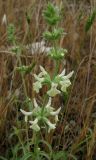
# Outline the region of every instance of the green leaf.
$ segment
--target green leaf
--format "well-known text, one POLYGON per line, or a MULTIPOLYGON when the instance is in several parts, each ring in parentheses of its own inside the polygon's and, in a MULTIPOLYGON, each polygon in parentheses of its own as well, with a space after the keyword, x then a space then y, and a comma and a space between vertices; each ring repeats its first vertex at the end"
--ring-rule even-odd
POLYGON ((96 10, 94 11, 93 11, 91 15, 88 17, 85 27, 85 31, 88 32, 93 24, 95 20, 96 16, 96 10))
POLYGON ((35 63, 32 63, 32 64, 28 66, 24 66, 24 65, 20 67, 16 67, 16 70, 20 72, 21 73, 25 74, 29 74, 33 69, 35 65, 35 63))
POLYGON ((63 151, 59 151, 53 154, 53 159, 56 160, 68 160, 68 156, 67 152, 63 151))
POLYGON ((14 24, 9 24, 7 28, 7 33, 8 41, 14 44, 15 40, 16 42, 15 32, 15 28, 14 24))
POLYGON ((42 151, 38 154, 41 155, 42 159, 43 157, 48 158, 45 160, 50 160, 50 156, 47 156, 49 155, 42 151))
POLYGON ((49 2, 47 6, 46 10, 43 11, 43 15, 46 21, 49 25, 56 25, 57 23, 60 19, 60 17, 59 8, 55 6, 51 3, 49 2))
POLYGON ((43 143, 44 144, 48 147, 50 154, 51 157, 52 155, 52 148, 50 144, 44 140, 40 140, 39 143, 43 143))
POLYGON ((57 28, 59 29, 54 28, 52 32, 48 31, 44 32, 44 34, 43 35, 46 40, 54 41, 60 39, 62 34, 64 33, 64 30, 61 28, 57 28))
POLYGON ((33 158, 33 154, 30 152, 26 153, 20 160, 28 160, 30 157, 33 158))
POLYGON ((10 50, 14 53, 12 54, 16 54, 14 55, 21 53, 21 49, 20 46, 13 46, 10 50))

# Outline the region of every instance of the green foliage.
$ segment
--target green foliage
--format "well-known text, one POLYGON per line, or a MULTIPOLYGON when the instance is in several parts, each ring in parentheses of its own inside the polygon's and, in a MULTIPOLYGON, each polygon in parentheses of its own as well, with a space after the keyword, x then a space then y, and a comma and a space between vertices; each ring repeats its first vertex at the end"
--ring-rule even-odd
POLYGON ((43 36, 44 36, 45 39, 51 41, 55 41, 61 38, 61 36, 63 33, 64 32, 62 28, 57 28, 59 29, 54 28, 52 32, 48 31, 44 32, 43 36))
POLYGON ((55 51, 55 48, 52 48, 48 54, 50 57, 56 60, 60 60, 64 57, 67 52, 67 50, 62 48, 57 48, 55 51))
POLYGON ((53 160, 68 160, 68 153, 64 151, 59 151, 53 154, 53 160))
MULTIPOLYGON (((25 80, 25 74, 29 74, 33 69, 35 65, 35 63, 30 64, 32 65, 26 66, 22 64, 21 55, 19 54, 22 50, 21 45, 17 43, 15 33, 15 26, 12 24, 9 25, 7 29, 8 41, 12 43, 13 46, 12 51, 16 53, 17 60, 19 64, 15 69, 20 72, 24 89, 25 100, 22 104, 25 106, 28 106, 28 109, 30 112, 20 109, 20 110, 25 117, 25 121, 22 125, 24 124, 25 129, 21 129, 21 122, 16 121, 18 122, 17 123, 16 127, 13 127, 13 133, 8 137, 14 139, 14 137, 18 138, 17 142, 18 143, 12 146, 11 147, 11 158, 9 159, 16 160, 27 160, 31 159, 36 160, 67 160, 68 158, 68 153, 64 151, 59 151, 54 153, 50 144, 44 140, 43 140, 42 136, 44 136, 40 132, 40 130, 44 128, 50 132, 50 131, 55 129, 58 120, 58 115, 61 109, 61 107, 59 107, 55 112, 55 107, 52 107, 51 104, 52 98, 58 94, 62 94, 62 92, 66 92, 66 89, 70 86, 71 82, 70 81, 70 77, 72 76, 73 72, 71 72, 67 75, 65 75, 65 68, 59 75, 59 72, 60 62, 67 52, 67 50, 59 47, 57 45, 62 35, 64 35, 64 31, 63 29, 58 27, 57 24, 61 18, 59 9, 49 2, 46 10, 44 10, 43 14, 46 21, 50 27, 51 31, 46 31, 43 35, 45 39, 51 42, 53 46, 51 50, 49 52, 49 56, 54 60, 55 64, 55 68, 52 80, 50 74, 46 72, 46 71, 41 65, 40 67, 41 71, 38 75, 34 74, 36 81, 33 85, 33 90, 38 93, 39 93, 39 89, 41 89, 43 85, 47 85, 49 92, 46 92, 44 99, 40 103, 40 107, 35 98, 34 99, 32 104, 32 100, 28 98, 25 80), (29 137, 29 125, 31 130, 32 135, 30 139, 29 137), (52 116, 54 116, 54 118, 52 122, 50 121, 52 116), (42 152, 42 148, 41 145, 45 147, 42 152), (46 104, 47 99, 49 99, 48 103, 46 104), (34 148, 30 149, 33 144, 34 148), (32 117, 27 117, 30 116, 32 117), (24 131, 24 136, 23 134, 24 131)), ((26 15, 27 23, 30 24, 30 16, 27 12, 26 15)), ((2 160, 6 160, 6 158, 1 157, 2 160)), ((45 136, 46 138, 46 132, 45 134, 44 132, 45 136)))
POLYGON ((16 67, 16 70, 23 74, 29 74, 33 69, 35 65, 35 63, 30 64, 32 65, 26 66, 22 65, 21 67, 16 67))
POLYGON ((26 20, 28 24, 29 25, 31 21, 31 15, 27 12, 25 13, 26 19, 26 20))
POLYGON ((21 47, 19 46, 15 46, 11 48, 11 51, 14 52, 12 53, 16 55, 17 54, 21 53, 21 47))
POLYGON ((94 11, 93 11, 91 15, 88 17, 85 27, 85 31, 88 32, 93 24, 95 20, 96 16, 96 10, 94 11))
POLYGON ((13 44, 14 44, 16 40, 15 33, 15 28, 14 24, 9 24, 7 28, 7 33, 8 41, 13 44))
POLYGON ((46 21, 49 25, 53 25, 52 26, 57 24, 57 23, 60 19, 59 9, 53 5, 53 4, 49 2, 47 6, 46 10, 44 10, 43 15, 46 21))
POLYGON ((27 153, 21 158, 19 159, 22 160, 29 160, 29 158, 33 158, 31 159, 35 158, 33 154, 31 153, 33 152, 29 152, 27 153))

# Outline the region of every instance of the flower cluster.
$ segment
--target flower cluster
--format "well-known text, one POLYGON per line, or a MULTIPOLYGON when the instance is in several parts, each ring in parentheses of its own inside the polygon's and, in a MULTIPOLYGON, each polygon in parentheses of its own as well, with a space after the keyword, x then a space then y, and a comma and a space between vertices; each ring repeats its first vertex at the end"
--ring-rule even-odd
POLYGON ((48 55, 53 59, 56 60, 60 60, 64 57, 67 52, 67 50, 62 48, 58 48, 54 49, 56 48, 51 48, 49 52, 48 51, 48 55))
POLYGON ((33 87, 37 94, 38 92, 39 94, 39 90, 42 88, 43 84, 47 84, 45 83, 49 84, 50 88, 47 92, 47 94, 51 97, 57 96, 56 95, 61 93, 61 91, 64 92, 66 92, 68 87, 72 84, 71 83, 70 79, 72 76, 74 72, 73 71, 71 72, 67 75, 65 75, 65 68, 62 72, 62 73, 56 76, 51 80, 50 76, 44 68, 40 66, 40 68, 41 72, 37 75, 35 74, 34 76, 36 81, 33 85, 33 87))
MULTIPOLYGON (((39 51, 35 49, 39 49, 40 52, 46 51, 48 55, 52 59, 55 61, 54 73, 52 77, 50 75, 42 66, 40 66, 40 70, 41 72, 37 75, 38 74, 34 74, 35 81, 33 84, 33 90, 37 93, 39 93, 40 89, 45 85, 47 85, 48 89, 46 93, 49 98, 47 105, 41 105, 39 106, 36 101, 36 99, 34 99, 34 108, 31 112, 27 112, 21 109, 21 111, 25 116, 25 122, 28 122, 28 116, 31 116, 32 120, 30 122, 29 120, 30 126, 30 128, 37 132, 43 127, 48 129, 48 132, 50 132, 50 130, 55 129, 57 121, 58 121, 58 115, 61 109, 62 108, 58 108, 55 112, 55 110, 51 105, 51 98, 57 96, 55 95, 60 94, 63 92, 65 93, 71 84, 70 78, 72 77, 73 73, 73 71, 66 75, 65 72, 65 68, 60 74, 58 73, 60 65, 59 67, 59 65, 61 61, 64 57, 67 52, 67 50, 58 46, 58 42, 63 34, 63 37, 65 34, 63 29, 62 28, 58 28, 58 22, 61 20, 60 11, 58 7, 54 7, 54 5, 50 3, 49 2, 45 11, 44 9, 43 15, 45 19, 49 26, 50 30, 46 30, 43 35, 44 39, 51 42, 53 45, 53 47, 49 47, 44 50, 45 48, 45 43, 43 40, 41 43, 37 42, 32 45, 32 53, 37 52, 39 51), (53 123, 50 121, 51 115, 52 117, 53 123), (53 117, 54 115, 54 119, 53 117)), ((29 74, 29 68, 24 66, 21 68, 17 68, 18 70, 23 72, 26 73, 26 70, 29 74)))
POLYGON ((38 132, 40 129, 41 128, 47 126, 48 130, 49 133, 51 131, 49 130, 55 129, 57 121, 58 121, 58 115, 61 109, 62 108, 60 108, 55 111, 54 110, 54 109, 51 105, 51 97, 50 97, 48 102, 46 106, 43 107, 43 106, 40 107, 37 103, 35 98, 34 101, 34 110, 33 108, 32 112, 27 112, 21 109, 20 110, 25 116, 25 122, 28 122, 28 116, 31 116, 32 115, 33 120, 29 121, 30 125, 30 129, 31 127, 34 131, 38 132), (48 119, 50 116, 55 116, 54 124, 48 119))

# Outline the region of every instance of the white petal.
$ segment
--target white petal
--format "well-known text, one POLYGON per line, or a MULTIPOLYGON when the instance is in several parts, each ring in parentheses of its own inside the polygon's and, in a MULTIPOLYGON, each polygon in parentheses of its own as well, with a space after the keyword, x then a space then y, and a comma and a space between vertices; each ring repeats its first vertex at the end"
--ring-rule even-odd
POLYGON ((29 116, 32 115, 32 112, 27 112, 21 109, 20 110, 25 116, 29 116))
POLYGON ((47 73, 45 69, 41 66, 40 65, 40 69, 45 76, 47 73))
POLYGON ((37 132, 41 129, 40 128, 38 124, 32 124, 34 125, 30 125, 30 129, 31 128, 37 132))
POLYGON ((28 120, 28 116, 25 116, 25 122, 29 121, 28 120))
POLYGON ((33 88, 35 92, 36 90, 36 93, 39 93, 39 91, 42 87, 42 86, 41 82, 37 81, 38 82, 33 83, 33 88))
POLYGON ((56 128, 56 124, 51 123, 47 118, 44 118, 46 123, 50 129, 51 131, 51 129, 55 129, 56 128))
POLYGON ((67 78, 69 78, 67 79, 71 78, 74 72, 75 71, 71 71, 67 76, 64 77, 67 78))
POLYGON ((64 76, 65 74, 65 68, 59 76, 60 77, 64 76))
POLYGON ((40 78, 40 74, 38 77, 35 73, 34 75, 35 79, 40 82, 42 83, 44 80, 44 78, 40 78))
POLYGON ((52 81, 52 87, 56 88, 58 85, 57 83, 53 83, 52 81))
POLYGON ((38 123, 38 119, 37 118, 33 121, 29 121, 31 125, 30 124, 30 128, 31 128, 36 131, 36 132, 40 130, 40 128, 38 124, 36 123, 38 123))
POLYGON ((52 100, 50 96, 49 99, 49 100, 46 106, 46 108, 50 107, 51 106, 51 102, 52 100))
POLYGON ((35 98, 34 99, 34 107, 37 108, 39 107, 35 98))
POLYGON ((55 123, 59 122, 58 121, 58 115, 56 115, 55 118, 55 123))
POLYGON ((57 96, 55 95, 60 94, 60 91, 56 88, 58 84, 52 83, 51 89, 47 91, 47 94, 52 97, 57 96))
POLYGON ((37 118, 33 121, 29 121, 30 124, 37 124, 38 122, 38 118, 37 118))
POLYGON ((67 88, 71 85, 71 83, 69 79, 67 80, 68 79, 65 80, 60 82, 61 86, 61 90, 64 92, 66 92, 67 88))
POLYGON ((53 112, 50 112, 50 115, 54 115, 52 116, 57 115, 58 115, 61 109, 61 106, 60 108, 53 112))

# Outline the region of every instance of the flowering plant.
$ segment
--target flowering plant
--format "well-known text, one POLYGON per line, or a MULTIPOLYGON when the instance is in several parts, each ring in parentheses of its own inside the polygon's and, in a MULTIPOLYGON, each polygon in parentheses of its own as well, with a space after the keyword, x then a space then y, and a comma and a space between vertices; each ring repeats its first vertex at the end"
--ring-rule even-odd
POLYGON ((33 89, 38 93, 40 92, 38 91, 42 88, 43 84, 47 84, 51 87, 47 92, 48 95, 52 97, 56 96, 56 95, 61 93, 61 91, 64 92, 66 92, 68 87, 71 85, 70 77, 71 78, 73 74, 73 71, 71 72, 67 75, 65 75, 65 68, 62 72, 62 73, 57 75, 51 80, 50 76, 46 70, 41 66, 40 67, 41 73, 40 71, 39 75, 34 74, 36 75, 34 75, 36 81, 33 85, 34 87, 33 89), (58 90, 57 87, 61 88, 58 90))
MULTIPOLYGON (((40 72, 37 76, 37 74, 33 74, 35 81, 33 84, 33 89, 38 95, 40 91, 41 88, 42 90, 43 85, 46 85, 48 89, 47 90, 45 94, 45 97, 47 97, 47 99, 48 103, 46 104, 45 98, 43 103, 39 105, 37 102, 37 101, 34 97, 33 104, 31 111, 27 112, 25 110, 21 109, 20 110, 25 117, 25 122, 28 122, 25 124, 29 124, 30 128, 31 129, 32 129, 36 136, 37 134, 40 136, 39 132, 43 130, 41 129, 46 129, 47 131, 47 133, 49 133, 56 128, 56 125, 59 119, 58 118, 58 114, 60 113, 61 107, 61 105, 57 110, 53 107, 52 107, 51 103, 53 99, 57 94, 61 95, 62 92, 66 94, 67 90, 71 84, 70 78, 71 78, 74 72, 72 71, 68 74, 66 76, 65 72, 65 68, 60 74, 59 71, 59 65, 67 52, 67 50, 63 48, 58 47, 57 43, 61 36, 65 34, 62 28, 57 28, 57 23, 58 23, 60 19, 60 15, 59 10, 56 6, 55 8, 51 3, 49 3, 45 11, 44 9, 43 15, 46 21, 50 27, 51 28, 50 32, 49 30, 45 31, 43 35, 46 40, 51 42, 53 45, 48 52, 48 56, 52 59, 54 64, 55 64, 54 69, 54 73, 51 77, 50 74, 45 69, 44 67, 40 66, 40 72)), ((36 143, 36 145, 35 150, 38 151, 37 139, 35 136, 35 140, 34 144, 36 143)), ((17 68, 22 72, 24 72, 26 68, 26 67, 21 68, 23 69, 17 68)), ((62 158, 64 158, 64 152, 62 158)), ((48 158, 51 160, 52 156, 51 158, 48 158)), ((38 152, 37 156, 39 154, 38 152)))
POLYGON ((46 106, 42 106, 40 107, 37 103, 35 98, 34 101, 34 110, 33 108, 32 112, 27 112, 21 109, 19 110, 24 114, 25 118, 25 122, 28 122, 28 116, 32 115, 33 120, 34 121, 30 120, 32 121, 29 121, 30 125, 30 129, 31 127, 34 131, 38 132, 40 129, 41 128, 45 126, 46 127, 47 125, 48 131, 49 133, 51 129, 55 129, 56 125, 56 123, 58 120, 58 115, 61 109, 62 108, 60 108, 55 111, 53 110, 55 110, 51 105, 51 100, 53 99, 49 98, 49 100, 46 106), (49 121, 51 120, 47 119, 51 117, 50 116, 55 116, 55 120, 54 124, 49 121), (41 126, 38 125, 41 123, 41 126))
MULTIPOLYGON (((24 90, 25 98, 24 96, 27 106, 29 107, 27 112, 21 106, 20 111, 24 117, 24 124, 26 125, 26 129, 27 145, 23 144, 21 138, 18 133, 19 133, 17 129, 15 127, 15 132, 18 137, 20 144, 21 144, 20 149, 22 148, 24 155, 21 160, 31 158, 35 160, 43 160, 46 158, 50 160, 52 159, 53 160, 57 159, 59 160, 56 156, 52 156, 52 154, 48 155, 45 151, 41 151, 40 145, 39 147, 40 138, 42 138, 42 141, 50 148, 48 143, 44 141, 41 135, 42 130, 44 129, 44 131, 46 130, 45 134, 50 134, 50 132, 56 128, 57 123, 59 120, 58 116, 61 110, 61 106, 59 106, 57 110, 52 104, 53 99, 57 94, 61 95, 61 92, 66 93, 68 89, 71 84, 71 80, 69 79, 73 76, 73 71, 66 75, 65 73, 65 69, 60 73, 59 74, 59 69, 61 61, 64 57, 67 52, 67 50, 63 48, 61 48, 57 45, 61 37, 61 36, 65 34, 62 28, 60 27, 59 29, 58 23, 61 19, 60 12, 59 8, 50 3, 49 2, 45 11, 44 9, 43 15, 50 28, 50 31, 48 30, 44 32, 43 36, 46 41, 50 41, 52 43, 52 47, 46 48, 46 52, 47 52, 49 57, 53 60, 54 66, 54 72, 52 76, 49 75, 51 74, 47 71, 41 65, 40 67, 40 71, 41 71, 38 75, 36 74, 33 75, 34 79, 33 88, 34 92, 39 93, 43 86, 44 85, 46 85, 48 89, 47 90, 42 99, 44 99, 43 100, 37 103, 37 99, 35 97, 33 100, 29 99, 26 87, 25 78, 26 74, 29 74, 32 70, 35 64, 33 62, 32 64, 28 66, 22 65, 21 55, 20 55, 22 50, 19 45, 18 46, 16 42, 15 31, 14 26, 11 24, 8 28, 8 40, 13 43, 14 46, 12 50, 15 54, 17 57, 18 62, 19 66, 17 68, 16 66, 16 71, 19 71, 21 75, 24 90), (30 142, 29 133, 29 128, 32 129, 32 142, 30 142), (31 154, 31 145, 34 145, 34 150, 31 154)), ((31 47, 33 48, 32 53, 33 54, 35 50, 37 51, 39 43, 37 42, 31 47)), ((43 40, 42 42, 42 47, 40 52, 44 51, 45 47, 43 40)), ((60 153, 62 157, 59 156, 59 158, 65 159, 65 155, 64 153, 62 154, 60 153)), ((16 160, 17 158, 17 153, 16 155, 16 160)), ((51 148, 51 152, 53 152, 52 150, 51 148)))

